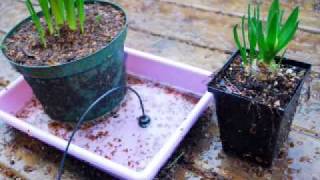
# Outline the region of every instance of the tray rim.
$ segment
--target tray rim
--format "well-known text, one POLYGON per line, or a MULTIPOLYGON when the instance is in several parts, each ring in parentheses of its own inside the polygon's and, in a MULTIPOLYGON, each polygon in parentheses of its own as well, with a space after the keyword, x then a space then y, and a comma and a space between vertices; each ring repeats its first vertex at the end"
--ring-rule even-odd
MULTIPOLYGON (((71 143, 68 154, 85 161, 90 164, 103 171, 108 173, 113 176, 124 179, 150 179, 154 178, 160 169, 171 156, 172 154, 202 113, 209 105, 213 98, 212 94, 208 92, 204 92, 202 95, 198 94, 194 94, 200 96, 200 97, 193 109, 189 112, 186 118, 173 134, 168 139, 168 140, 156 154, 142 171, 136 171, 112 161, 104 158, 92 152, 71 143)), ((68 142, 60 138, 42 130, 26 122, 22 121, 14 116, 0 109, 0 118, 6 123, 15 128, 51 146, 63 151, 68 142)), ((136 56, 145 60, 152 61, 170 66, 174 68, 185 70, 197 74, 209 77, 211 72, 177 62, 151 54, 129 48, 125 48, 125 52, 130 56, 136 56)), ((0 97, 5 95, 19 85, 25 81, 21 75, 17 80, 13 81, 9 86, 0 92, 0 97)), ((206 88, 206 83, 204 83, 204 88, 206 88)))

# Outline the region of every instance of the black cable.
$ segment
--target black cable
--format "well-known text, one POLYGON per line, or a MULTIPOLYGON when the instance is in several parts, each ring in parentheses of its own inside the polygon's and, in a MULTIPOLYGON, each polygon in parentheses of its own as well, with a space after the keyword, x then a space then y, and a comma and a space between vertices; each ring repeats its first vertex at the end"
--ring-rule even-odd
POLYGON ((61 177, 63 173, 64 165, 67 155, 68 150, 72 140, 75 134, 78 130, 82 124, 84 120, 87 115, 100 101, 114 92, 121 89, 126 89, 130 90, 138 97, 140 105, 142 112, 142 116, 141 116, 138 118, 140 127, 144 128, 148 127, 147 126, 150 122, 150 117, 145 114, 145 110, 143 104, 141 96, 138 93, 138 92, 130 87, 126 86, 121 86, 123 87, 117 87, 112 89, 108 91, 91 104, 87 110, 83 113, 71 135, 69 138, 68 143, 63 155, 62 159, 60 163, 58 174, 56 179, 59 180, 61 180, 61 177))

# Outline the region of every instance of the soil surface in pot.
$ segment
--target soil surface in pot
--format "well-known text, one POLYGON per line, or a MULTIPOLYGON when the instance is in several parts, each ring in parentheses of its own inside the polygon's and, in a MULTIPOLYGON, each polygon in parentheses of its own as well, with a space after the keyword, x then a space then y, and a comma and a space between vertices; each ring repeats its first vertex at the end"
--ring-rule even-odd
MULTIPOLYGON (((48 29, 46 34, 47 40, 47 48, 43 47, 39 40, 39 37, 34 25, 31 21, 25 23, 10 37, 5 42, 6 51, 5 53, 10 59, 20 64, 28 65, 32 66, 57 65, 70 62, 89 55, 101 49, 114 39, 123 28, 126 20, 124 13, 110 5, 93 4, 89 4, 85 6, 86 16, 85 29, 84 33, 80 33, 80 27, 78 31, 72 31, 67 28, 67 26, 62 27, 60 31, 60 35, 49 35, 48 29)), ((42 24, 45 25, 45 24, 42 18, 42 24)))
POLYGON ((217 88, 229 93, 236 94, 246 97, 253 100, 253 101, 265 104, 271 107, 277 107, 284 108, 289 102, 301 80, 302 80, 305 74, 305 69, 290 65, 284 64, 280 66, 277 71, 273 73, 269 71, 264 71, 262 67, 258 75, 253 75, 246 71, 244 67, 241 63, 241 57, 237 56, 235 59, 225 71, 217 75, 217 76, 209 85, 213 87, 217 88))

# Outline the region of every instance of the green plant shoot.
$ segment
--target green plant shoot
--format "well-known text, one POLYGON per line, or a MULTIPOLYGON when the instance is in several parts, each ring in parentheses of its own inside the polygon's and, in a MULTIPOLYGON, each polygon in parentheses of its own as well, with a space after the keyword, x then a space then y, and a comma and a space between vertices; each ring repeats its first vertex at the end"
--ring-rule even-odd
POLYGON ((62 0, 50 0, 50 6, 52 11, 52 15, 54 16, 57 29, 58 31, 60 27, 64 25, 65 16, 64 13, 64 5, 62 0))
POLYGON ((28 10, 31 15, 32 20, 38 32, 40 39, 40 40, 44 47, 48 46, 47 45, 46 42, 45 31, 41 24, 40 19, 37 15, 36 11, 34 9, 30 0, 26 0, 26 3, 25 1, 28 10))
POLYGON ((256 58, 256 54, 257 38, 257 25, 258 21, 260 18, 260 10, 259 6, 255 7, 254 8, 254 14, 255 15, 251 16, 251 7, 249 3, 248 8, 248 23, 247 21, 248 27, 248 32, 249 48, 249 54, 250 64, 252 64, 254 59, 256 58))
POLYGON ((43 13, 46 23, 47 23, 50 34, 54 34, 54 30, 52 21, 51 16, 52 18, 51 13, 49 9, 49 4, 48 0, 39 0, 39 3, 43 13))
POLYGON ((79 20, 80 28, 80 29, 83 34, 84 30, 85 16, 84 1, 85 0, 77 0, 77 7, 79 20))
POLYGON ((26 0, 26 6, 31 16, 33 22, 38 32, 40 39, 41 43, 46 47, 46 30, 48 29, 50 35, 59 35, 61 27, 67 25, 70 30, 74 31, 78 31, 78 25, 79 23, 81 33, 84 33, 86 16, 85 13, 85 0, 38 0, 40 6, 42 11, 43 17, 47 25, 47 29, 41 25, 40 17, 37 14, 30 0, 26 0))
POLYGON ((240 54, 244 65, 252 65, 257 56, 256 50, 257 44, 257 25, 260 18, 260 7, 258 6, 253 8, 253 17, 252 14, 252 9, 250 4, 249 3, 248 8, 247 21, 245 21, 245 17, 243 16, 241 20, 242 41, 242 45, 237 31, 238 24, 233 28, 234 39, 239 50, 240 50, 240 54), (246 34, 245 30, 247 26, 247 28, 248 32, 246 34), (247 51, 249 51, 249 56, 247 55, 247 51), (248 45, 247 43, 248 40, 248 45))
POLYGON ((275 58, 278 54, 280 52, 286 48, 289 42, 293 39, 296 32, 298 28, 299 23, 298 19, 299 15, 299 9, 297 6, 292 12, 285 23, 286 24, 281 24, 284 12, 280 6, 279 0, 274 0, 269 10, 269 14, 268 16, 266 30, 264 30, 262 22, 259 23, 259 27, 258 34, 260 40, 258 44, 259 48, 259 56, 262 61, 266 64, 270 65, 275 63, 275 58))
POLYGON ((77 25, 75 11, 75 4, 74 0, 64 0, 64 4, 66 12, 66 20, 68 25, 70 29, 74 31, 77 30, 77 25))
POLYGON ((238 48, 239 49, 242 60, 245 65, 247 64, 247 55, 246 48, 242 47, 241 43, 240 42, 239 36, 237 32, 238 25, 236 25, 233 29, 234 39, 238 48))
POLYGON ((252 11, 250 3, 248 7, 247 22, 246 24, 244 18, 243 16, 241 23, 242 37, 242 44, 237 31, 238 24, 234 27, 233 31, 235 43, 239 50, 244 65, 251 65, 254 60, 259 60, 263 63, 267 65, 272 66, 276 63, 275 58, 281 51, 286 52, 286 48, 289 42, 293 39, 296 32, 298 28, 299 22, 298 18, 299 16, 299 8, 297 7, 294 9, 284 24, 282 23, 283 21, 284 10, 280 6, 279 0, 274 0, 271 5, 269 9, 267 21, 264 29, 264 24, 260 18, 260 9, 259 5, 253 9, 253 17, 252 15, 252 11), (247 24, 247 29, 248 33, 244 32, 245 26, 247 24), (249 44, 245 41, 248 39, 249 44))

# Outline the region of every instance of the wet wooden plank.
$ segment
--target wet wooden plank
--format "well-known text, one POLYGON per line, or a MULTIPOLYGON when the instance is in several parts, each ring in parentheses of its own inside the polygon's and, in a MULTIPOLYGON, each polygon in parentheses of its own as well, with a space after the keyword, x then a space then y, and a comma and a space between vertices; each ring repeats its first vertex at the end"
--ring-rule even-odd
MULTIPOLYGON (((130 23, 130 27, 143 32, 145 31, 149 33, 166 37, 173 40, 180 41, 199 47, 212 49, 230 53, 235 48, 232 37, 232 26, 237 23, 239 23, 239 18, 234 18, 222 15, 212 15, 212 13, 199 11, 192 8, 188 8, 178 7, 171 4, 161 2, 140 0, 134 2, 122 0, 117 0, 117 2, 125 6, 129 13, 130 23)), ((299 32, 296 40, 291 43, 288 53, 288 57, 313 63, 314 64, 320 64, 320 35, 317 35, 303 32, 299 32)), ((15 24, 27 15, 25 8, 23 3, 14 1, 5 1, 0 4, 6 7, 0 14, 9 14, 12 18, 8 20, 4 18, 0 18, 0 29, 7 31, 15 24)))
MULTIPOLYGON (((208 12, 200 11, 196 9, 192 8, 176 6, 164 2, 139 0, 135 1, 115 0, 126 8, 129 15, 129 26, 137 31, 148 32, 151 34, 161 36, 191 44, 195 46, 202 47, 229 53, 233 51, 235 47, 233 40, 232 27, 241 21, 238 17, 232 17, 219 14, 215 14, 208 12)), ((316 65, 319 65, 320 53, 320 34, 313 34, 299 31, 295 40, 291 43, 287 52, 287 56, 301 61, 309 62, 316 65)))
MULTIPOLYGON (((226 1, 222 0, 218 0, 214 1, 210 0, 160 0, 160 1, 174 4, 182 6, 188 6, 204 10, 205 11, 210 11, 227 15, 234 16, 242 16, 247 13, 247 4, 253 1, 245 0, 230 0, 226 1)), ((309 0, 296 1, 294 0, 282 0, 281 2, 282 6, 288 14, 294 7, 299 6, 301 7, 301 12, 300 16, 302 28, 307 29, 316 29, 320 32, 320 20, 319 22, 320 14, 320 1, 316 0, 313 1, 309 0)), ((272 1, 273 0, 262 1, 261 11, 263 16, 267 16, 268 9, 272 1)))
POLYGON ((218 128, 214 121, 204 119, 199 122, 192 130, 189 134, 180 150, 181 151, 185 152, 185 156, 178 166, 193 168, 195 172, 200 172, 203 174, 213 174, 213 172, 228 179, 316 179, 320 177, 320 173, 318 168, 320 165, 320 141, 312 137, 294 130, 290 134, 289 140, 283 149, 281 154, 275 162, 274 166, 270 169, 265 169, 253 164, 243 161, 231 156, 226 155, 222 150, 222 146, 220 141, 218 128))
MULTIPOLYGON (((0 122, 0 131, 1 135, 0 142, 0 166, 6 167, 11 169, 12 176, 19 177, 23 177, 23 179, 38 180, 46 179, 50 180, 54 180, 58 169, 62 154, 57 150, 43 143, 17 131, 7 126, 0 122)), ((65 165, 65 169, 63 179, 68 180, 81 180, 90 179, 91 176, 94 179, 99 179, 99 175, 103 179, 107 179, 111 177, 107 175, 78 160, 72 158, 68 158, 65 165), (90 175, 87 171, 91 171, 94 175, 90 175)), ((7 175, 1 172, 5 177, 7 175)))
MULTIPOLYGON (((35 5, 39 5, 38 0, 31 0, 31 3, 35 5)), ((14 0, 16 1, 24 3, 26 1, 24 0, 14 0)))
POLYGON ((315 73, 316 72, 320 73, 320 66, 313 66, 312 69, 315 73))
POLYGON ((5 180, 9 179, 13 179, 26 180, 26 178, 22 176, 15 170, 0 163, 0 179, 5 180))
POLYGON ((0 73, 0 77, 4 78, 6 80, 13 81, 19 76, 17 72, 12 68, 2 54, 0 54, 0 65, 1 69, 0 73))
POLYGON ((320 114, 320 78, 319 73, 313 73, 311 76, 312 80, 311 82, 307 82, 304 86, 301 97, 300 104, 297 109, 297 112, 295 117, 294 124, 298 129, 303 128, 302 130, 308 133, 314 134, 314 135, 319 137, 320 140, 320 118, 319 120, 320 114))
POLYGON ((223 53, 219 51, 213 51, 209 49, 194 46, 181 42, 164 38, 162 37, 152 35, 144 33, 130 29, 126 43, 126 46, 157 55, 168 58, 175 61, 188 64, 197 67, 211 71, 215 71, 221 68, 227 60, 228 54, 223 53))
MULTIPOLYGON (((19 22, 23 19, 26 18, 29 14, 24 4, 24 3, 15 0, 11 0, 9 1, 0 1, 0 10, 1 8, 0 15, 0 31, 2 31, 7 32, 19 22)), ((36 6, 35 5, 36 10, 38 10, 40 9, 36 6)))
MULTIPOLYGON (((209 70, 215 70, 221 67, 226 60, 225 50, 230 51, 234 48, 231 36, 231 24, 239 22, 237 17, 226 17, 222 15, 212 18, 217 14, 207 13, 189 8, 180 8, 170 5, 160 5, 163 3, 147 0, 129 1, 121 0, 121 3, 128 7, 131 28, 128 35, 127 46, 173 59, 174 60, 209 70), (209 32, 217 30, 228 32, 223 33, 209 32)), ((282 177, 282 171, 297 179, 307 177, 314 177, 313 171, 319 164, 319 157, 316 156, 320 141, 302 133, 293 132, 291 136, 295 146, 289 150, 289 156, 286 156, 287 161, 280 161, 285 165, 277 165, 280 169, 273 170, 273 175, 267 170, 256 167, 252 168, 248 165, 243 165, 238 171, 237 160, 226 157, 225 160, 221 160, 221 165, 212 169, 206 165, 206 159, 211 160, 216 157, 219 149, 221 150, 218 140, 213 128, 206 129, 206 125, 201 124, 198 128, 205 130, 196 133, 200 136, 192 136, 193 140, 200 143, 195 145, 186 140, 179 151, 186 151, 186 149, 191 149, 188 157, 183 158, 174 172, 175 179, 196 179, 205 178, 213 175, 212 172, 218 172, 225 177, 239 177, 240 179, 244 177, 260 177, 262 172, 264 177, 270 177, 275 178, 282 177), (311 160, 307 158, 302 158, 303 162, 299 162, 302 157, 311 155, 311 160), (190 162, 191 166, 181 163, 185 161, 190 162), (217 152, 210 151, 211 148, 217 152), (293 156, 293 160, 289 159, 293 156), (227 169, 230 165, 231 169, 227 169), (249 173, 245 171, 249 169, 249 173)), ((26 150, 24 146, 30 142, 30 137, 23 135, 14 135, 16 141, 9 141, 9 145, 17 145, 17 150, 23 153, 14 154, 14 157, 21 157, 21 163, 29 162, 28 155, 33 154, 31 159, 36 158, 35 163, 39 163, 43 166, 47 166, 47 164, 53 164, 49 179, 53 179, 59 158, 52 158, 60 155, 60 153, 46 146, 39 142, 35 143, 30 143, 31 153, 29 149, 26 150), (47 153, 39 153, 43 147, 47 153)), ((315 64, 319 63, 319 52, 320 52, 318 35, 307 33, 306 35, 302 33, 301 38, 297 40, 290 46, 291 50, 290 55, 301 58, 306 58, 315 64)), ((69 174, 67 179, 76 179, 80 177, 79 170, 92 171, 91 175, 82 176, 88 178, 99 178, 101 173, 88 166, 76 161, 72 161, 68 166, 66 173, 69 174)), ((33 173, 25 173, 29 179, 36 177, 46 177, 47 170, 41 170, 41 168, 34 171, 40 175, 35 177, 33 173)), ((295 121, 299 127, 312 127, 313 123, 304 123, 306 119, 300 119, 298 114, 295 121), (311 126, 302 126, 306 124, 311 126)), ((320 112, 312 105, 318 101, 316 100, 305 106, 307 112, 311 105, 312 112, 316 113, 320 112)), ((308 119, 319 117, 318 114, 314 114, 310 117, 307 113, 308 119)), ((18 11, 11 16, 21 15, 20 7, 18 11)), ((0 158, 0 162, 5 161, 10 164, 10 158, 4 160, 0 158)), ((315 91, 319 93, 318 85, 314 86, 315 91)), ((17 22, 10 22, 7 26, 11 26, 17 22)), ((320 71, 319 65, 313 69, 320 71)), ((202 2, 212 2, 214 1, 200 0, 202 2)), ((222 2, 226 8, 228 2, 222 2)), ((3 18, 0 18, 0 27, 3 26, 1 22, 3 18)), ((9 21, 17 21, 15 17, 9 21)), ((11 12, 17 10, 7 9, 11 12)), ((0 16, 5 11, 1 11, 0 16)), ((108 176, 103 176, 105 180, 108 176)), ((10 1, 3 3, 12 3, 10 1)), ((315 124, 317 128, 320 125, 315 124)))
MULTIPOLYGON (((0 53, 0 65, 1 69, 0 74, 0 79, 11 81, 15 80, 18 76, 18 74, 9 64, 4 57, 2 53, 0 53)), ((2 38, 4 34, 0 32, 0 39, 2 38)), ((5 87, 1 87, 0 85, 0 90, 1 90, 5 87)))

